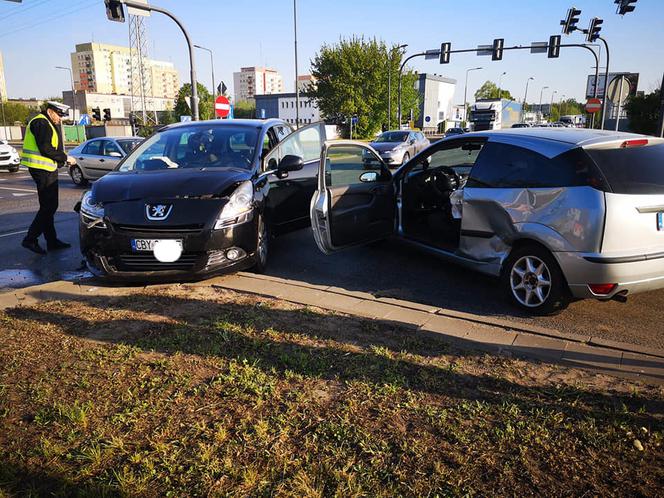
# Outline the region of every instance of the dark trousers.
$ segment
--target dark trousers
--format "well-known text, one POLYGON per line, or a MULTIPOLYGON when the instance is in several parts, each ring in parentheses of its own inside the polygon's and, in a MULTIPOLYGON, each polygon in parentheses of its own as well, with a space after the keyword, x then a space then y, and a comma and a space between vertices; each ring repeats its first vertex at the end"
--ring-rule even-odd
POLYGON ((33 168, 28 168, 30 173, 36 184, 38 193, 39 203, 39 209, 28 231, 26 238, 29 241, 36 241, 39 236, 43 234, 47 242, 55 242, 57 239, 54 223, 54 215, 58 208, 58 196, 59 192, 58 181, 58 174, 57 170, 52 172, 33 168))

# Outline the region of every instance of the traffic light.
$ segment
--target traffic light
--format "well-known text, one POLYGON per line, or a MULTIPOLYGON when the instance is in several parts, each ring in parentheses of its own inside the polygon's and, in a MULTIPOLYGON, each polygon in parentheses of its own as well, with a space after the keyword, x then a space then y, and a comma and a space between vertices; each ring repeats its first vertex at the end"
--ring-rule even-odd
POLYGON ((563 34, 568 35, 574 31, 578 29, 576 25, 579 21, 579 17, 582 11, 573 7, 568 10, 567 14, 566 19, 560 21, 560 23, 563 27, 562 32, 563 34))
POLYGON ((440 58, 439 60, 440 64, 446 64, 450 62, 450 58, 451 44, 450 42, 446 42, 441 44, 440 54, 440 58))
POLYGON ((561 35, 552 35, 549 40, 548 49, 548 58, 558 58, 560 53, 561 35))
POLYGON ((92 117, 94 121, 101 121, 101 111, 99 107, 97 107, 92 109, 92 117))
POLYGON ((615 0, 614 3, 618 5, 617 10, 617 14, 624 15, 635 10, 635 4, 638 0, 615 0))
POLYGON ((595 42, 599 38, 599 34, 602 28, 603 20, 596 17, 591 19, 589 27, 587 31, 586 38, 586 42, 595 42))
POLYGON ((493 44, 492 55, 492 59, 493 61, 497 61, 502 60, 503 55, 504 39, 494 39, 493 44))
POLYGON ((109 108, 104 108, 103 111, 103 117, 104 121, 108 121, 112 119, 111 116, 111 109, 109 108))
POLYGON ((119 22, 125 22, 124 9, 121 1, 117 0, 105 0, 106 13, 109 20, 119 22))

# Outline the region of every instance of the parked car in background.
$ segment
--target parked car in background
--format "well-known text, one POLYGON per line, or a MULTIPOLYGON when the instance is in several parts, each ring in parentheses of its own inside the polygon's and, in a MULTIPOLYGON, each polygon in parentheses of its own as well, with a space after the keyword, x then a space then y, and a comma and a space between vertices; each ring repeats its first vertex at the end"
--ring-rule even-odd
POLYGON ((430 145, 430 141, 420 131, 404 130, 395 130, 381 133, 370 145, 377 151, 385 163, 391 168, 398 166, 406 162, 416 154, 430 145))
POLYGON ((70 151, 69 155, 75 158, 76 164, 69 167, 69 173, 75 185, 83 187, 87 186, 90 180, 96 180, 115 169, 119 162, 143 141, 143 137, 103 137, 88 140, 70 151))
POLYGON ((445 137, 447 137, 455 135, 459 135, 465 133, 464 129, 460 127, 454 127, 447 129, 445 132, 445 137))
POLYGON ((321 153, 318 188, 310 208, 314 239, 325 254, 381 239, 394 235, 444 259, 501 279, 502 293, 519 307, 531 313, 550 314, 562 310, 570 300, 586 298, 625 301, 631 294, 664 288, 664 139, 648 136, 597 130, 558 128, 533 128, 481 132, 440 140, 392 174, 370 148, 358 142, 328 142, 321 153), (371 169, 367 164, 366 154, 374 156, 371 169))
POLYGON ((10 172, 14 173, 19 171, 20 159, 19 155, 16 149, 12 146, 5 140, 0 140, 0 169, 6 169, 10 172))
POLYGON ((526 123, 516 123, 512 125, 511 128, 530 128, 530 124, 526 123))

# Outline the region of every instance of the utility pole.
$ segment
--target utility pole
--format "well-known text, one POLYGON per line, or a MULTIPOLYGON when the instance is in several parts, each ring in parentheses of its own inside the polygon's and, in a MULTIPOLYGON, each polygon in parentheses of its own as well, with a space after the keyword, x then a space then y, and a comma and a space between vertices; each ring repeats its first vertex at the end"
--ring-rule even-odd
POLYGON ((534 77, 529 77, 527 80, 524 94, 523 105, 522 118, 522 122, 525 122, 526 105, 528 90, 530 80, 534 80, 534 77))
POLYGON ((498 98, 501 99, 502 99, 502 77, 508 73, 506 72, 501 72, 503 73, 499 76, 498 91, 498 98))
POLYGON ((557 91, 555 89, 552 93, 551 99, 550 110, 549 115, 550 119, 553 119, 553 109, 554 97, 557 93, 557 91))
POLYGON ((605 47, 606 53, 606 67, 604 83, 603 88, 602 111, 602 115, 600 125, 600 129, 604 130, 605 128, 607 104, 607 93, 609 81, 610 59, 609 47, 607 42, 602 36, 598 36, 598 39, 602 41, 605 47))
POLYGON ((539 110, 539 120, 541 123, 543 115, 542 108, 542 104, 543 92, 544 90, 550 88, 547 86, 543 86, 540 93, 539 110))
POLYGON ((212 86, 211 85, 212 95, 214 97, 216 97, 216 84, 214 72, 214 62, 213 53, 211 49, 198 45, 195 44, 194 47, 205 51, 209 52, 210 56, 211 68, 211 78, 212 78, 211 82, 212 86))
MULTIPOLYGON (((76 95, 74 83, 73 74, 71 68, 62 66, 55 66, 56 69, 64 70, 69 72, 70 76, 71 87, 72 95, 72 112, 74 124, 76 128, 77 134, 77 140, 80 144, 80 136, 79 129, 76 123, 76 95)), ((80 111, 79 116, 80 118, 80 111)))
POLYGON ((466 127, 468 126, 467 111, 467 96, 468 76, 470 71, 479 70, 484 69, 481 67, 477 67, 475 68, 471 68, 466 70, 466 73, 464 89, 464 121, 466 125, 466 127))
MULTIPOLYGON (((391 129, 391 72, 393 61, 393 56, 392 58, 393 53, 391 52, 388 58, 388 130, 391 129)), ((401 50, 406 48, 409 45, 404 44, 397 47, 396 48, 399 54, 399 63, 401 60, 401 50)))
POLYGON ((294 44, 295 66, 295 83, 296 103, 296 128, 299 128, 300 119, 299 116, 299 103, 300 101, 299 96, 298 73, 298 60, 297 37, 297 0, 293 0, 294 24, 294 44))

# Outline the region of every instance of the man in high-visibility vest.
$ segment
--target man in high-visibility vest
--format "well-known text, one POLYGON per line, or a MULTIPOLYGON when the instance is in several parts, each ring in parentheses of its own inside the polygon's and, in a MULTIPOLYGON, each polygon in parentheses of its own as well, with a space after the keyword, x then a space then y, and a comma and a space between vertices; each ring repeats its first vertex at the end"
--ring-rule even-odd
POLYGON ((56 102, 49 101, 45 105, 43 112, 35 116, 27 125, 21 157, 21 165, 27 167, 37 187, 39 203, 39 209, 23 241, 22 246, 40 255, 47 253, 38 243, 39 236, 43 234, 49 251, 69 248, 71 246, 57 238, 54 222, 54 215, 58 207, 58 168, 67 164, 72 164, 76 161, 64 152, 64 146, 56 128, 61 122, 62 117, 68 114, 69 106, 56 102))

